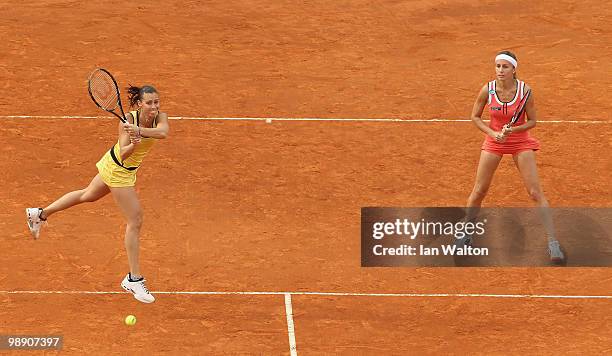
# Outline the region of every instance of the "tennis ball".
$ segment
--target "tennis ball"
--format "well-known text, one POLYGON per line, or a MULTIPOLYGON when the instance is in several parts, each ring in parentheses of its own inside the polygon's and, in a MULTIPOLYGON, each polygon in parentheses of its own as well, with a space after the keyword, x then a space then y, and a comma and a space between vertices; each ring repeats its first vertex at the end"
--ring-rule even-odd
POLYGON ((136 321, 136 317, 132 315, 127 315, 125 319, 125 324, 130 326, 135 325, 136 321))

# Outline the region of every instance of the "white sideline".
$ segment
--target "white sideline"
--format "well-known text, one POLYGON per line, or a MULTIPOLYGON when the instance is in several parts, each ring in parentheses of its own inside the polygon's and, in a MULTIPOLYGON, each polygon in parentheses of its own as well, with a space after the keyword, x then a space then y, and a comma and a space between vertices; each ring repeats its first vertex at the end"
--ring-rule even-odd
POLYGON ((297 356, 297 350, 295 336, 295 331, 293 317, 293 311, 291 298, 291 294, 286 293, 284 294, 285 300, 285 304, 286 316, 287 320, 288 334, 290 349, 290 356, 297 356))
MULTIPOLYGON (((292 118, 288 117, 196 117, 172 116, 168 119, 175 120, 215 121, 263 121, 267 120, 278 121, 311 121, 334 122, 391 122, 414 123, 419 123, 424 122, 428 123, 445 122, 472 122, 468 119, 446 119, 442 118, 422 119, 390 118, 320 118, 296 117, 292 118)), ((61 116, 39 115, 0 115, 0 119, 111 119, 116 120, 116 117, 104 116, 61 116)), ((538 123, 561 123, 584 124, 611 124, 612 121, 600 120, 572 120, 552 119, 550 120, 539 120, 538 123)))
MULTIPOLYGON (((335 296, 381 297, 431 298, 507 298, 530 299, 612 299, 612 295, 571 295, 549 294, 503 294, 481 293, 370 293, 348 292, 320 292, 314 291, 310 292, 298 291, 289 292, 277 291, 151 291, 152 294, 181 295, 288 295, 335 296)), ((124 294, 128 292, 120 291, 46 291, 22 290, 4 291, 0 290, 0 294, 80 294, 84 295, 91 294, 95 295, 124 294)))

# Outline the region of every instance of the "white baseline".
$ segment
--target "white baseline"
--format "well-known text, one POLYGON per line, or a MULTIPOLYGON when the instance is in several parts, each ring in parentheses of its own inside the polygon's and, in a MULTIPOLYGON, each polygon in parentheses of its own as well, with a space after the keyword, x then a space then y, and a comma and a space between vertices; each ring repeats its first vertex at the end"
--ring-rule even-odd
MULTIPOLYGON (((612 295, 570 295, 548 294, 503 294, 481 293, 370 293, 348 292, 319 292, 315 291, 311 292, 297 291, 292 292, 282 291, 274 292, 276 291, 151 291, 152 294, 181 295, 283 295, 330 296, 382 297, 426 298, 506 298, 529 299, 612 299, 612 295)), ((0 289, 0 294, 66 294, 89 295, 98 295, 125 294, 128 292, 120 291, 54 291, 14 290, 10 291, 6 290, 2 291, 0 289)))
MULTIPOLYGON (((398 118, 340 118, 292 117, 196 117, 172 116, 168 119, 175 120, 214 121, 263 121, 267 120, 278 121, 309 121, 332 122, 390 122, 413 123, 428 123, 445 122, 460 123, 471 122, 471 119, 446 119, 442 118, 420 119, 398 118)), ((105 116, 61 116, 39 115, 0 115, 0 119, 116 119, 115 117, 105 116)), ((612 124, 612 121, 600 120, 575 120, 551 119, 549 120, 538 120, 539 123, 560 123, 583 124, 612 124)))

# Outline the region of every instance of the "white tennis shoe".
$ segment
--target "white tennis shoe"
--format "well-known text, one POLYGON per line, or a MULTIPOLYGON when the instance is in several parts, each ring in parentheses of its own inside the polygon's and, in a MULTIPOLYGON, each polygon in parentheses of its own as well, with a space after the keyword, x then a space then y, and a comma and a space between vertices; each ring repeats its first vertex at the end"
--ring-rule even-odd
POLYGON ((564 262, 565 258, 565 257, 562 251, 560 244, 557 240, 552 240, 548 242, 548 246, 550 258, 552 262, 558 264, 564 262))
POLYGON ((134 298, 141 302, 146 303, 151 303, 155 301, 155 299, 151 293, 148 290, 145 284, 145 280, 141 277, 140 281, 130 281, 128 273, 121 283, 122 288, 129 292, 133 294, 134 298))
POLYGON ((43 210, 42 208, 26 208, 26 213, 28 226, 32 235, 34 239, 38 239, 42 225, 47 222, 39 217, 43 210))

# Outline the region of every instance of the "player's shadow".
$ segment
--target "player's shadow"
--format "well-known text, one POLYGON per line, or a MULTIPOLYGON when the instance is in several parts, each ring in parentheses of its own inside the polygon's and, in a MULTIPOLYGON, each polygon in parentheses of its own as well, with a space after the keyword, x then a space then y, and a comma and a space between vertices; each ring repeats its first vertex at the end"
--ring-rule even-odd
MULTIPOLYGON (((487 222, 485 226, 485 233, 480 235, 473 234, 471 246, 472 255, 463 255, 457 254, 457 248, 454 255, 420 256, 419 264, 429 266, 485 267, 498 266, 528 266, 532 264, 528 249, 527 232, 521 221, 520 211, 495 209, 480 209, 476 215, 469 220, 473 222, 487 222)), ((420 218, 426 221, 444 221, 452 224, 463 223, 466 217, 466 209, 458 207, 450 208, 426 208, 421 211, 420 218)), ((429 248, 436 248, 442 251, 442 245, 453 245, 462 246, 457 240, 461 235, 451 236, 443 234, 428 236, 423 245, 429 248)))
POLYGON ((528 265, 525 256, 527 241, 527 234, 521 222, 520 215, 514 211, 506 211, 499 209, 482 209, 476 218, 475 221, 486 221, 485 234, 473 238, 472 247, 488 251, 488 255, 478 256, 470 256, 467 259, 460 256, 455 261, 458 266, 519 266, 528 265))
POLYGON ((554 219, 555 229, 557 233, 557 237, 566 255, 567 266, 578 267, 605 267, 612 266, 612 240, 610 233, 612 230, 612 209, 608 208, 602 208, 598 209, 590 208, 573 208, 571 209, 556 209, 554 219))

